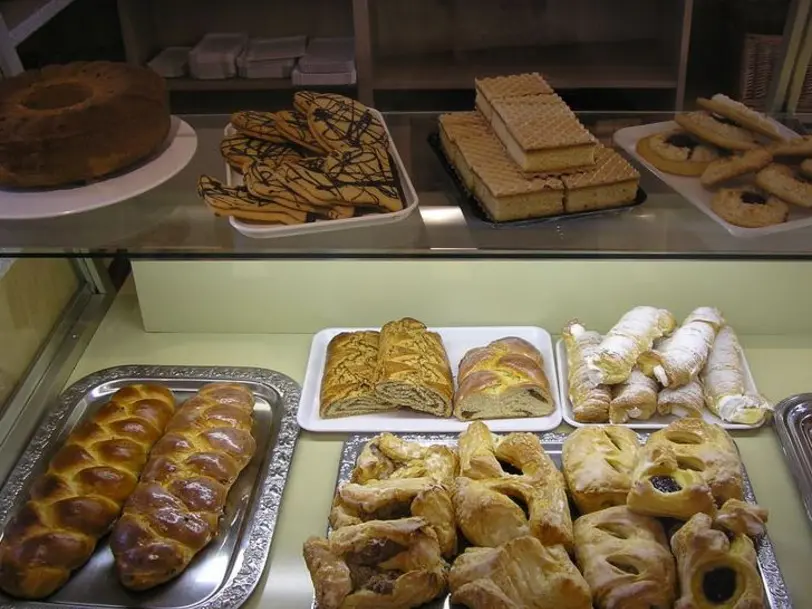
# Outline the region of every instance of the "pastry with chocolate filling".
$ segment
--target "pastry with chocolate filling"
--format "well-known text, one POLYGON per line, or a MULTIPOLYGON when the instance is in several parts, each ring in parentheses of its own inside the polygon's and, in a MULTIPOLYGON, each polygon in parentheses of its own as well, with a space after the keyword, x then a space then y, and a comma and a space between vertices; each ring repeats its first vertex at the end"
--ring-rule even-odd
POLYGON ((641 157, 656 168, 666 173, 685 176, 698 176, 702 174, 711 162, 719 158, 719 151, 711 145, 704 143, 698 138, 680 129, 655 134, 639 140, 636 146, 636 150, 641 157))
POLYGON ((711 209, 723 220, 735 226, 746 228, 760 228, 786 222, 789 214, 789 206, 779 198, 765 194, 751 187, 745 188, 738 188, 722 189, 715 193, 710 204, 711 209))
POLYGON ((788 166, 779 164, 771 164, 760 171, 756 176, 756 184, 765 191, 789 203, 807 208, 812 208, 812 184, 788 166))

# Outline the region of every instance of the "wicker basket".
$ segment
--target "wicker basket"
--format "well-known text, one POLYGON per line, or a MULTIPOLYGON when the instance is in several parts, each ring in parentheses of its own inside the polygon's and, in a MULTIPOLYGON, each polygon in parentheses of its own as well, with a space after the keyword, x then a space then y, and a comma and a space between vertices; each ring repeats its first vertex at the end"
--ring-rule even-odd
MULTIPOLYGON (((753 34, 747 34, 743 46, 739 89, 739 98, 743 103, 756 108, 762 108, 765 102, 770 84, 780 52, 782 36, 753 34)), ((807 71, 797 110, 802 113, 812 111, 812 66, 807 71)))

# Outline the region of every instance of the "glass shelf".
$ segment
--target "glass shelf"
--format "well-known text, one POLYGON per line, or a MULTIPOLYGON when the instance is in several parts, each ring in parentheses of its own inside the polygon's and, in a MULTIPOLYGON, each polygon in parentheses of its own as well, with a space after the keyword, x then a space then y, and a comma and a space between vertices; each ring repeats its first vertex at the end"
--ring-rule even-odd
MULTIPOLYGON (((519 227, 493 227, 474 216, 426 140, 436 128, 436 113, 391 113, 385 117, 420 197, 419 210, 403 222, 383 226, 271 239, 250 239, 233 230, 225 219, 215 217, 196 195, 196 181, 201 173, 223 178, 224 165, 219 153, 219 142, 228 117, 224 115, 190 116, 183 117, 196 129, 199 138, 196 156, 184 171, 163 185, 139 197, 104 209, 51 220, 0 222, 0 256, 108 256, 117 252, 133 257, 163 258, 360 257, 452 257, 456 256, 513 257, 764 258, 812 258, 812 228, 752 239, 735 238, 644 169, 641 185, 648 195, 647 202, 632 209, 585 218, 573 218, 519 227)), ((655 122, 669 118, 661 113, 581 113, 579 117, 588 126, 600 120, 655 122)))

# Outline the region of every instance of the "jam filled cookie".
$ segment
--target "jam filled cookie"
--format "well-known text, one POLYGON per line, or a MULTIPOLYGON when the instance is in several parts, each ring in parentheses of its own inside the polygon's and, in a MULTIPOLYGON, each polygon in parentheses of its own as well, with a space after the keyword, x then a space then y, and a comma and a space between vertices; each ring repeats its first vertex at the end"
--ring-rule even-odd
POLYGON ((271 142, 246 136, 241 133, 225 136, 220 145, 221 154, 229 165, 238 172, 243 173, 252 162, 259 160, 278 166, 285 162, 296 161, 304 157, 302 152, 292 144, 271 142))
POLYGON ((680 130, 674 130, 649 136, 638 141, 636 149, 640 156, 657 168, 666 173, 687 176, 700 176, 710 163, 719 157, 718 151, 713 147, 703 143, 692 135, 680 130))
POLYGON ((776 123, 763 114, 756 111, 741 103, 722 94, 716 94, 710 99, 698 98, 697 102, 700 107, 715 114, 726 118, 745 128, 765 136, 771 139, 780 141, 784 139, 778 130, 776 123))
POLYGON ((769 151, 763 148, 758 148, 740 154, 718 159, 709 164, 701 176, 700 180, 703 186, 710 187, 743 175, 761 170, 772 162, 772 156, 769 151))
POLYGON ((359 102, 339 95, 322 95, 313 100, 307 116, 310 129, 318 142, 327 150, 344 151, 352 148, 367 147, 378 147, 386 149, 388 145, 388 138, 385 127, 376 117, 371 110, 359 102))
POLYGON ((274 117, 274 113, 269 112, 249 111, 240 111, 231 115, 231 123, 237 131, 249 137, 265 141, 279 143, 284 143, 287 139, 278 131, 274 117))
POLYGON ((733 225, 746 228, 759 228, 786 222, 788 217, 788 205, 776 197, 769 197, 752 189, 721 189, 714 196, 711 202, 711 208, 719 217, 733 225))
POLYGON ((812 207, 812 184, 796 174, 790 167, 778 164, 772 164, 761 170, 756 177, 756 184, 766 191, 792 204, 808 208, 812 207))
POLYGON ((751 132, 737 125, 732 121, 726 118, 713 115, 707 112, 699 111, 676 115, 675 120, 682 128, 703 140, 725 149, 732 150, 749 150, 759 147, 751 132))
POLYGON ((812 156, 812 136, 804 136, 772 144, 768 148, 774 156, 779 157, 787 156, 790 157, 805 157, 812 156))

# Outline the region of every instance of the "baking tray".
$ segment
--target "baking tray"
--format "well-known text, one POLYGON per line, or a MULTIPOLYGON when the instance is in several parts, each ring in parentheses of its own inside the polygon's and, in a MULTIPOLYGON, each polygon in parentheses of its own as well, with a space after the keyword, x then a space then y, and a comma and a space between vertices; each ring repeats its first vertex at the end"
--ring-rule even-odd
MULTIPOLYGON (((812 211, 795 205, 789 205, 790 213, 788 222, 760 228, 744 228, 728 223, 713 212, 710 206, 713 193, 702 186, 698 177, 684 177, 666 173, 659 170, 639 155, 636 150, 637 142, 644 137, 679 127, 675 121, 666 121, 634 127, 623 128, 615 132, 614 137, 615 143, 660 179, 710 218, 725 228, 731 235, 743 238, 764 236, 812 226, 812 211)), ((797 138, 798 134, 776 121, 780 133, 787 138, 797 138)), ((746 183, 746 179, 742 182, 731 182, 731 185, 746 183)))
MULTIPOLYGON (((576 421, 569 396, 568 379, 568 363, 565 345, 563 339, 559 339, 556 344, 556 358, 560 392, 559 401, 562 405, 563 417, 568 424, 575 427, 596 426, 604 425, 608 423, 585 423, 576 421)), ((656 415, 647 420, 640 420, 630 419, 631 422, 619 425, 632 429, 651 430, 662 429, 679 418, 675 415, 656 415)), ((762 426, 769 417, 757 425, 750 425, 726 422, 706 409, 702 411, 704 420, 730 430, 741 430, 756 429, 762 426)), ((741 358, 747 392, 758 393, 752 373, 743 350, 741 358)))
MULTIPOLYGON (((455 418, 443 418, 406 409, 387 411, 383 413, 326 419, 319 417, 320 391, 328 344, 333 337, 342 332, 352 332, 364 330, 377 330, 381 328, 329 328, 316 333, 312 341, 297 420, 301 427, 310 431, 325 432, 461 432, 470 424, 455 418)), ((455 382, 460 361, 467 351, 505 337, 514 336, 527 340, 539 350, 544 360, 544 372, 548 379, 554 406, 552 413, 544 417, 503 419, 495 419, 483 421, 494 431, 545 431, 555 429, 562 421, 557 379, 554 363, 552 340, 549 333, 542 328, 529 326, 494 326, 490 327, 443 327, 429 329, 440 334, 447 352, 455 382)))
MULTIPOLYGON (((332 220, 323 220, 297 225, 277 225, 253 223, 230 217, 229 221, 232 227, 247 237, 258 238, 267 238, 324 232, 345 229, 384 225, 394 223, 405 219, 417 209, 419 198, 414 186, 392 138, 382 114, 376 109, 369 109, 385 128, 388 137, 390 158, 395 163, 395 179, 405 207, 397 212, 369 214, 351 218, 332 220)), ((242 185, 242 176, 225 162, 226 182, 228 186, 242 185)), ((229 122, 223 134, 227 136, 237 132, 229 122)))
POLYGON ((144 382, 160 383, 172 390, 179 404, 208 382, 235 381, 250 387, 256 399, 253 434, 258 443, 254 457, 231 489, 218 536, 198 555, 182 575, 171 582, 145 592, 130 592, 119 584, 113 570, 113 557, 106 539, 102 539, 90 561, 79 569, 65 586, 42 602, 14 600, 0 594, 0 609, 74 608, 96 606, 153 609, 235 609, 246 601, 261 578, 270 549, 284 487, 299 429, 294 419, 300 393, 300 387, 287 376, 268 370, 256 368, 145 366, 121 366, 100 371, 82 379, 67 389, 43 418, 37 431, 0 491, 0 517, 4 528, 12 513, 27 499, 29 482, 45 470, 48 461, 74 427, 97 410, 109 395, 125 385, 144 382))
POLYGON ((776 406, 775 413, 775 424, 784 454, 789 466, 804 504, 808 518, 812 521, 812 394, 800 394, 785 399, 776 406))
MULTIPOLYGON (((777 561, 770 537, 766 534, 754 540, 757 553, 758 568, 764 585, 766 607, 770 609, 792 609, 793 605, 777 561)), ((349 480, 357 458, 363 447, 375 435, 369 434, 358 434, 352 436, 344 443, 338 474, 337 486, 349 480)), ((568 434, 555 432, 538 434, 546 451, 560 469, 561 463, 561 447, 568 434)), ((434 444, 455 445, 458 437, 453 434, 401 434, 404 439, 425 444, 434 444)), ((743 471, 745 500, 756 504, 756 498, 746 470, 742 465, 743 471)), ((425 609, 446 609, 459 606, 450 604, 450 594, 431 603, 424 605, 425 609)), ((638 433, 641 442, 646 442, 648 433, 638 433)))
POLYGON ((633 203, 622 206, 585 212, 568 213, 537 218, 507 221, 495 221, 489 215, 486 209, 476 197, 467 188, 460 179, 456 169, 446 156, 441 144, 438 132, 433 132, 428 137, 429 144, 436 154, 442 166, 451 179, 466 204, 463 209, 476 219, 495 228, 512 228, 537 225, 541 223, 592 217, 622 212, 642 204, 647 200, 647 193, 639 186, 633 203))

